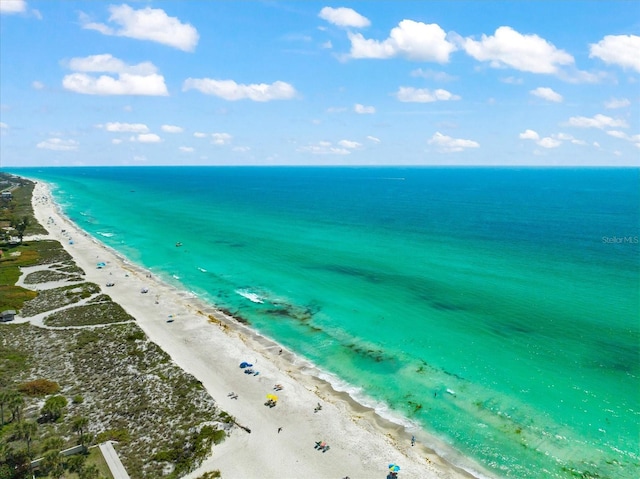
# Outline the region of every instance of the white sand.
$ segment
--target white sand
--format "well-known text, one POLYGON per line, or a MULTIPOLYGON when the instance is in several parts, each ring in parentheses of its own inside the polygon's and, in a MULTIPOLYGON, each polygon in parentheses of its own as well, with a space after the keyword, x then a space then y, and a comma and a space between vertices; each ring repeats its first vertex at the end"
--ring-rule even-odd
POLYGON ((235 417, 238 423, 251 429, 251 434, 237 427, 222 445, 215 446, 209 459, 187 478, 195 478, 207 471, 218 469, 224 478, 309 478, 386 478, 389 462, 401 465, 399 478, 456 478, 473 476, 449 464, 420 442, 425 433, 416 433, 419 442, 413 447, 404 428, 378 416, 371 409, 360 406, 344 393, 337 393, 328 383, 313 376, 317 371, 309 364, 287 351, 279 355, 279 346, 195 299, 149 276, 147 272, 125 261, 65 218, 53 202, 47 185, 37 181, 33 197, 35 217, 50 233, 49 238, 58 240, 86 273, 86 280, 103 286, 103 290, 132 315, 151 340, 167 352, 178 365, 200 381, 222 409, 235 417), (251 362, 260 375, 247 376, 238 366, 241 361, 251 362), (276 408, 265 407, 266 395, 271 393, 279 397, 276 408), (323 453, 313 448, 316 441, 326 441, 331 449, 323 453), (214 313, 221 323, 210 322, 208 316, 214 313), (274 384, 282 384, 283 390, 277 392, 273 390, 274 384), (98 261, 107 263, 103 269, 95 268, 98 261), (322 405, 322 411, 313 412, 318 403, 322 405), (227 397, 232 390, 239 399, 227 397), (116 283, 113 287, 105 287, 108 282, 116 283), (141 293, 142 288, 148 288, 148 294, 141 293))

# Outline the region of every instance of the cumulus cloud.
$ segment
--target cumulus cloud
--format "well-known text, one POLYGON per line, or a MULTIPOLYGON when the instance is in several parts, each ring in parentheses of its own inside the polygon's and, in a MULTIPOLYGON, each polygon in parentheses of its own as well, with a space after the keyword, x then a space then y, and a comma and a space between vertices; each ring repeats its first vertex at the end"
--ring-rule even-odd
POLYGON ((487 62, 494 68, 508 67, 527 72, 543 74, 554 74, 559 72, 559 67, 574 64, 574 58, 566 52, 557 48, 539 36, 534 34, 524 35, 507 26, 498 27, 493 36, 482 35, 480 42, 468 37, 462 41, 462 46, 467 53, 478 61, 487 62))
POLYGON ((628 107, 631 104, 629 100, 625 98, 621 99, 620 99, 613 98, 608 101, 605 102, 604 106, 608 109, 615 109, 628 107))
POLYGON ((116 144, 120 144, 124 141, 121 139, 112 139, 111 142, 113 144, 118 145, 116 144))
POLYGON ((194 148, 193 147, 181 146, 180 145, 179 150, 182 152, 186 153, 190 153, 194 152, 194 148))
POLYGON ((400 87, 398 91, 395 94, 397 99, 402 102, 408 102, 427 103, 439 101, 459 100, 460 96, 452 94, 446 90, 440 89, 433 90, 423 89, 418 89, 411 87, 400 87))
POLYGON ((540 146, 548 149, 555 148, 556 148, 562 144, 563 143, 559 140, 555 138, 549 137, 545 137, 540 139, 537 143, 540 146))
POLYGON ((206 78, 199 79, 189 78, 183 82, 183 91, 195 89, 205 94, 217 96, 226 100, 233 101, 244 99, 249 99, 255 101, 264 102, 274 100, 284 100, 294 98, 296 94, 295 88, 291 85, 281 81, 277 81, 271 84, 239 84, 232 80, 218 80, 206 78))
POLYGON ((317 155, 349 155, 351 152, 349 148, 334 146, 331 142, 325 141, 321 141, 317 143, 305 146, 298 148, 298 152, 310 153, 317 155))
POLYGON ((157 68, 150 62, 143 62, 136 65, 128 65, 123 61, 109 54, 99 54, 85 57, 75 57, 68 61, 67 67, 71 70, 81 72, 95 72, 118 73, 129 73, 135 75, 148 75, 157 73, 157 68))
POLYGON ((428 144, 433 145, 441 152, 448 153, 464 151, 465 149, 472 148, 477 148, 481 145, 475 141, 466 139, 457 139, 444 135, 437 131, 428 142, 428 144))
POLYGON ((91 22, 87 16, 82 14, 80 18, 83 28, 97 31, 103 34, 126 37, 157 42, 185 51, 193 51, 198 43, 199 35, 196 29, 190 24, 181 22, 178 18, 168 16, 164 10, 147 7, 139 10, 135 10, 129 6, 124 4, 119 6, 112 4, 109 8, 110 16, 108 21, 115 25, 113 27, 106 24, 91 22))
POLYGON ((58 151, 68 151, 77 150, 79 145, 78 141, 72 140, 66 140, 58 138, 51 138, 36 144, 37 148, 58 151))
POLYGON ((344 148, 351 149, 355 149, 359 148, 363 145, 362 144, 358 142, 349 140, 342 140, 338 142, 338 145, 344 148))
POLYGON ((83 94, 100 95, 130 95, 167 96, 168 92, 163 76, 158 74, 155 66, 149 62, 145 62, 135 65, 128 65, 123 61, 108 54, 103 54, 84 57, 72 58, 68 63, 68 67, 76 72, 65 76, 62 83, 65 89, 83 94), (106 75, 95 77, 87 74, 86 72, 93 73, 101 72, 115 74, 117 78, 106 75))
POLYGON ((574 144, 585 145, 584 141, 576 139, 571 135, 564 133, 553 134, 549 136, 541 138, 537 132, 533 130, 528 129, 518 135, 520 139, 521 139, 534 141, 537 145, 546 149, 558 148, 563 142, 567 141, 574 144))
POLYGON ((608 64, 617 65, 625 69, 629 68, 640 73, 640 36, 634 35, 607 35, 599 42, 595 44, 590 44, 590 49, 589 58, 598 58, 608 64))
POLYGON ((206 138, 207 136, 207 134, 202 132, 194 132, 193 136, 197 138, 206 138))
POLYGON ((182 127, 173 125, 162 125, 161 127, 162 131, 169 133, 181 133, 185 130, 182 127))
POLYGON ((365 106, 361 104, 355 104, 354 107, 354 111, 359 114, 374 114, 376 110, 375 111, 375 107, 371 106, 365 106))
POLYGON ((164 77, 156 74, 144 76, 125 74, 119 75, 117 79, 109 76, 103 75, 96 78, 86 74, 80 73, 74 73, 63 77, 63 88, 77 93, 93 95, 133 95, 156 96, 167 96, 168 92, 164 81, 164 77))
POLYGON ((350 58, 368 58, 385 59, 399 56, 416 61, 431 61, 441 63, 447 63, 452 52, 456 50, 456 46, 447 40, 445 31, 438 24, 427 24, 410 20, 402 20, 397 27, 392 29, 388 38, 384 42, 371 39, 365 39, 362 34, 349 32, 348 36, 351 43, 350 58))
POLYGON ((568 120, 568 125, 571 126, 583 128, 599 128, 599 129, 620 127, 627 128, 628 126, 625 120, 621 119, 615 119, 605 115, 597 114, 591 118, 582 116, 572 117, 568 120))
POLYGON ((38 81, 33 81, 31 85, 32 87, 33 88, 37 90, 41 90, 45 88, 45 86, 42 82, 38 81))
POLYGON ((539 135, 536 131, 529 129, 528 129, 518 135, 520 139, 535 140, 539 140, 539 135))
POLYGON ((370 25, 370 21, 366 18, 352 9, 343 7, 339 8, 323 7, 318 16, 332 24, 342 27, 349 27, 362 28, 370 25))
POLYGON ((225 145, 230 143, 232 139, 232 135, 231 135, 227 133, 212 133, 211 136, 213 138, 212 143, 216 145, 225 145))
POLYGON ((141 133, 136 136, 132 136, 129 141, 133 141, 143 143, 158 143, 162 141, 162 140, 157 134, 151 133, 141 133))
POLYGON ((27 4, 25 0, 0 0, 0 14, 8 14, 21 13, 26 11, 27 4))
POLYGON ((113 132, 120 132, 143 133, 148 133, 149 129, 146 124, 136 123, 126 123, 114 122, 110 122, 103 125, 96 125, 100 128, 104 128, 106 131, 113 132))
POLYGON ((546 87, 539 87, 533 90, 530 90, 530 93, 535 96, 551 102, 563 102, 563 97, 559 94, 550 88, 546 87))

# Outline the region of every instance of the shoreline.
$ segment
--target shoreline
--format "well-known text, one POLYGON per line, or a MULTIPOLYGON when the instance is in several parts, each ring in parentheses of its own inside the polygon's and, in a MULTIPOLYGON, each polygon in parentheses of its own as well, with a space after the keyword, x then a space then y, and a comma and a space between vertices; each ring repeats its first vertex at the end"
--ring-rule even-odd
POLYGON ((296 471, 294 476, 325 477, 384 477, 389 463, 400 464, 400 477, 447 478, 480 478, 493 476, 471 460, 459 454, 422 429, 416 431, 418 442, 413 448, 409 442, 412 435, 408 420, 399 417, 397 422, 358 400, 330 380, 330 375, 311 363, 187 291, 167 283, 82 230, 65 215, 53 200, 48 184, 32 179, 35 184, 32 200, 35 218, 50 232, 46 238, 58 240, 85 272, 86 280, 104 286, 107 280, 115 280, 115 286, 104 291, 126 310, 150 339, 166 352, 178 366, 198 379, 221 408, 236 418, 237 422, 252 429, 251 435, 237 428, 221 445, 214 446, 212 455, 194 472, 184 477, 192 479, 207 471, 219 469, 225 477, 286 477, 286 470, 296 471), (277 408, 265 408, 262 404, 265 394, 273 393, 273 384, 284 385, 277 408), (261 374, 252 378, 241 373, 238 364, 244 360, 253 362, 261 374), (313 449, 314 442, 324 440, 332 446, 325 455, 313 449), (228 390, 240 395, 240 400, 230 399, 228 390), (319 403, 324 407, 317 414, 312 408, 319 403), (96 269, 96 262, 105 262, 107 267, 96 269), (146 287, 150 294, 139 293, 146 287), (455 456, 450 463, 446 456, 455 456))

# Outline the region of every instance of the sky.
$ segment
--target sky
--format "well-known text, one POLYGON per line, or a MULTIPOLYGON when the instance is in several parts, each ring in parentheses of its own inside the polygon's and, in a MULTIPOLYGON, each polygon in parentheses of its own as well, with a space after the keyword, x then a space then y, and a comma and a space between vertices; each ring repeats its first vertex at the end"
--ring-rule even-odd
POLYGON ((640 166, 640 2, 611 0, 593 1, 479 1, 363 1, 330 3, 311 1, 166 1, 132 0, 124 1, 0 0, 0 166, 207 165, 387 165, 640 166))

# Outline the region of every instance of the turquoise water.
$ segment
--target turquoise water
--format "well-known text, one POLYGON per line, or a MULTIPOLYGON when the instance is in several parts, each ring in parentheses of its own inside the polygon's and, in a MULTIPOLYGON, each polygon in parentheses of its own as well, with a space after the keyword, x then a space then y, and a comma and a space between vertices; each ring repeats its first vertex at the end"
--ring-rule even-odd
POLYGON ((640 277, 638 169, 266 168, 132 167, 24 169, 11 172, 53 183, 55 196, 72 219, 98 239, 169 281, 248 320, 254 328, 303 355, 363 395, 401 415, 503 478, 640 477, 640 277))

